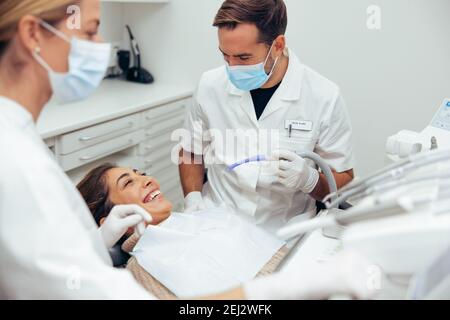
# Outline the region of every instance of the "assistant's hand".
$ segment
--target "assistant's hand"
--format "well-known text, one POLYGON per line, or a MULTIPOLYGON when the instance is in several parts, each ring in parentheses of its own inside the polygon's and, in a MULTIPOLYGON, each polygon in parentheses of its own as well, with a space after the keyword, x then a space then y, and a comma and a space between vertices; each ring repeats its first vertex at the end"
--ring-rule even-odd
POLYGON ((378 293, 380 288, 373 284, 381 280, 383 275, 381 271, 363 257, 353 252, 342 252, 336 258, 324 263, 315 263, 305 270, 301 268, 290 269, 268 277, 258 279, 245 285, 244 290, 246 298, 250 300, 320 300, 327 299, 335 295, 348 295, 356 299, 370 299, 375 298, 378 293), (374 267, 380 274, 374 273, 374 267))
POLYGON ((190 192, 185 198, 185 208, 184 212, 186 213, 190 213, 200 211, 206 209, 201 192, 190 192))
POLYGON ((109 215, 99 229, 105 244, 108 248, 112 248, 125 234, 130 228, 137 228, 138 233, 142 233, 145 228, 141 223, 151 223, 152 219, 151 215, 143 208, 137 205, 118 205, 120 206, 115 206, 109 215))
POLYGON ((272 156, 272 160, 280 160, 278 174, 277 172, 278 182, 280 183, 290 190, 296 192, 300 191, 307 194, 311 193, 316 186, 319 180, 319 172, 315 169, 309 166, 305 160, 295 153, 287 150, 276 151, 272 156))

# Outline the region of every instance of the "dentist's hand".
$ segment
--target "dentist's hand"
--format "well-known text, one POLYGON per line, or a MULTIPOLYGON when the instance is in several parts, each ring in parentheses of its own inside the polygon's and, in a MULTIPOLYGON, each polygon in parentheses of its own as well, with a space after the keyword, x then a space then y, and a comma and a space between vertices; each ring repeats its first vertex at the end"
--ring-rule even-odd
POLYGON ((279 170, 277 174, 279 182, 287 188, 295 192, 300 191, 307 194, 311 193, 316 186, 319 180, 319 172, 315 169, 309 166, 306 161, 295 153, 287 150, 276 151, 272 156, 272 160, 280 160, 279 166, 279 170))
POLYGON ((136 228, 138 233, 142 233, 145 228, 145 223, 151 223, 152 219, 151 215, 143 208, 137 205, 121 205, 113 208, 113 209, 99 229, 102 237, 107 248, 112 248, 126 233, 131 228, 136 228))
POLYGON ((261 278, 249 283, 243 287, 247 299, 252 300, 319 300, 328 299, 337 295, 348 295, 355 299, 363 299, 365 300, 375 298, 379 292, 383 275, 380 269, 369 262, 361 256, 352 252, 342 252, 336 258, 324 263, 314 263, 308 269, 297 268, 293 268, 265 278, 261 278))
POLYGON ((185 208, 184 212, 186 213, 190 213, 203 210, 206 209, 201 192, 190 192, 185 198, 185 208))

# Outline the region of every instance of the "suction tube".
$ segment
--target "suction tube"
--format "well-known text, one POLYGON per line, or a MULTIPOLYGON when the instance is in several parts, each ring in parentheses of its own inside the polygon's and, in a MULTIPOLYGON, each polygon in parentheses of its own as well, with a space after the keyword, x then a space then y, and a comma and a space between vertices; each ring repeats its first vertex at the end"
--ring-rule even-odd
MULTIPOLYGON (((326 177, 329 186, 330 194, 332 195, 331 200, 337 200, 338 195, 338 191, 336 182, 332 171, 330 167, 320 156, 313 152, 307 151, 296 152, 296 154, 304 158, 312 161, 319 167, 326 177)), ((233 171, 237 168, 245 164, 254 162, 275 161, 263 155, 259 155, 234 163, 226 169, 230 172, 233 171)))

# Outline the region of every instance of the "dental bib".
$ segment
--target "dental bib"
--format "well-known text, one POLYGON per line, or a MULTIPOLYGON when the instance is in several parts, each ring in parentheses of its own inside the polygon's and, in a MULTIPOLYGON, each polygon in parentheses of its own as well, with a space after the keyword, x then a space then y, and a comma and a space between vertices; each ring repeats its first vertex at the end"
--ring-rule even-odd
POLYGON ((254 278, 258 273, 271 259, 285 243, 254 225, 223 209, 216 208, 191 214, 174 213, 171 217, 159 226, 149 226, 134 249, 132 254, 144 269, 180 298, 208 295, 225 291, 236 287, 254 278))

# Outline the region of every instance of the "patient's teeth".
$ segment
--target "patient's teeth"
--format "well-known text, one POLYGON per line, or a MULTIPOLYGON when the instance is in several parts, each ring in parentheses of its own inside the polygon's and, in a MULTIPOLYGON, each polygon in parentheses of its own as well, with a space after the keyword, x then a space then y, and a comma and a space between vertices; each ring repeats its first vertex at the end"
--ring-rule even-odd
POLYGON ((157 191, 152 192, 149 197, 148 202, 150 202, 154 200, 155 198, 161 194, 161 191, 159 190, 155 190, 157 191))

